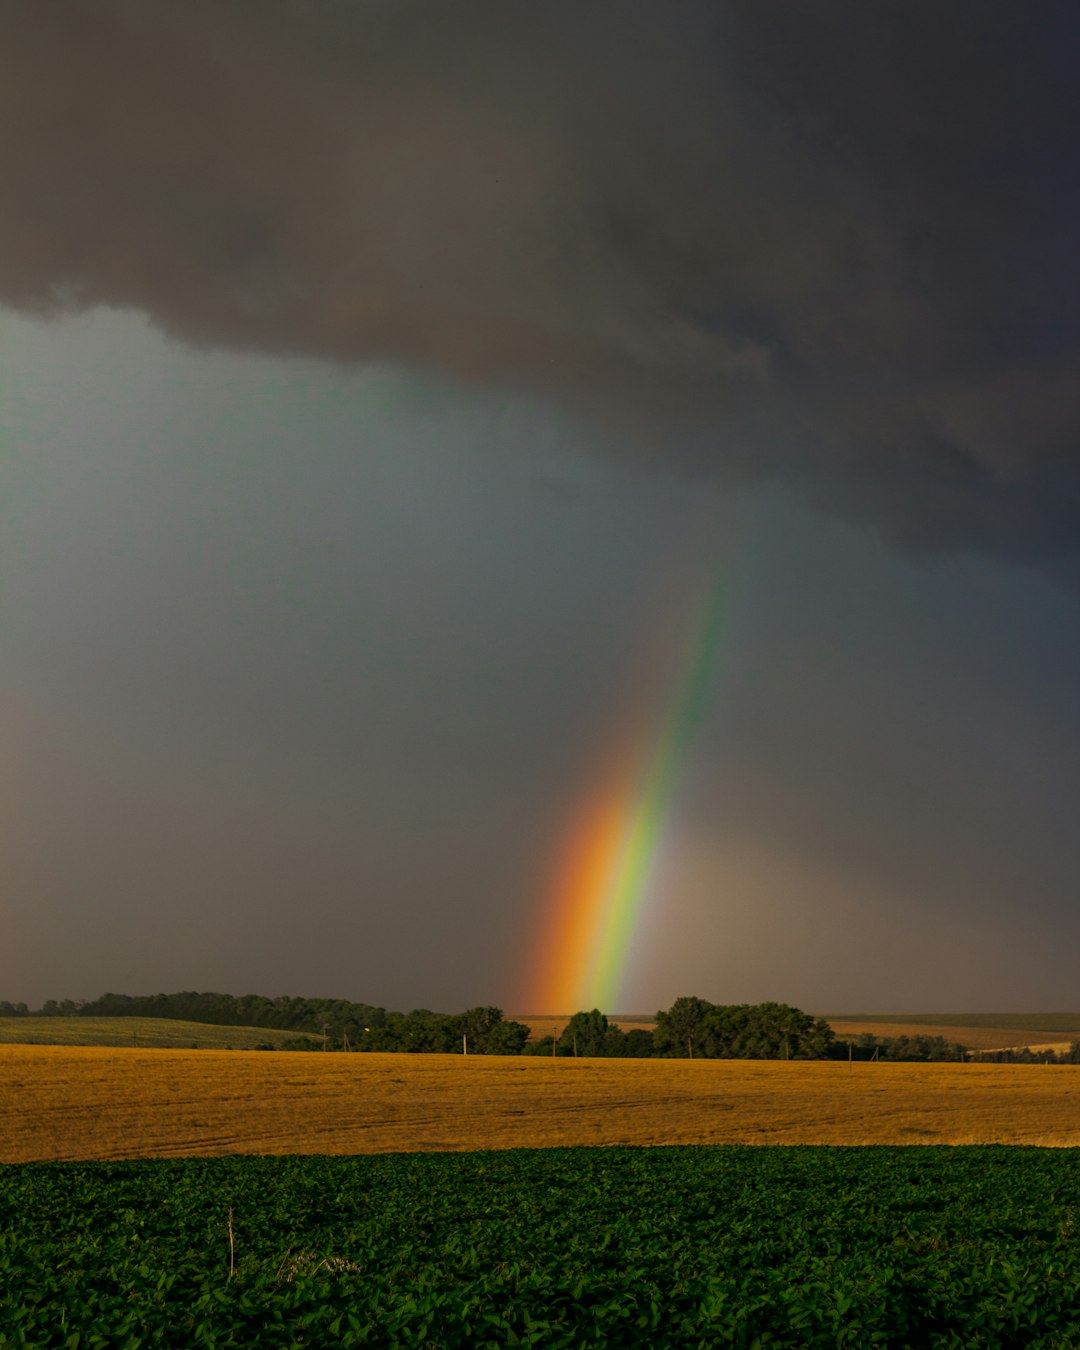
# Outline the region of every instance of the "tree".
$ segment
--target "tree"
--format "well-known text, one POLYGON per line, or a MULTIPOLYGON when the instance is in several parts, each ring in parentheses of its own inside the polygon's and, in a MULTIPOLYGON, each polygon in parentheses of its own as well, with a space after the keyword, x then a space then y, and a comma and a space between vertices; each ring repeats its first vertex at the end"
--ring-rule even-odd
POLYGON ((758 1004, 715 1005, 698 998, 679 998, 669 1011, 658 1013, 653 1041, 655 1054, 686 1057, 783 1059, 827 1057, 833 1040, 832 1030, 823 1019, 816 1020, 798 1008, 774 1002, 758 1004))
POLYGON ((608 1018, 596 1008, 588 1012, 582 1011, 573 1014, 558 1041, 558 1052, 565 1054, 573 1054, 592 1057, 606 1055, 609 1032, 608 1018))
POLYGON ((551 1034, 533 1041, 530 1041, 523 1046, 521 1053, 527 1056, 542 1056, 550 1058, 557 1053, 555 1038, 551 1034))
POLYGON ((814 1020, 801 1041, 798 1053, 800 1058, 824 1059, 830 1057, 832 1047, 835 1041, 835 1034, 829 1022, 823 1017, 814 1020))
POLYGON ((714 1006, 701 998, 684 996, 677 999, 669 1010, 657 1012, 654 1045, 659 1052, 674 1057, 694 1057, 694 1045, 704 1026, 707 1017, 714 1006))
POLYGON ((530 1035, 530 1028, 522 1023, 510 1020, 501 1020, 490 1030, 485 1039, 484 1052, 488 1054, 501 1055, 520 1055, 530 1035))
POLYGON ((485 1053, 487 1039, 502 1021, 503 1015, 499 1008, 488 1006, 479 1006, 467 1010, 453 1019, 459 1032, 459 1036, 466 1036, 470 1053, 485 1053))
POLYGON ((831 1041, 831 1028, 791 1005, 770 1002, 756 1005, 734 1005, 714 1007, 707 1015, 701 1037, 703 1051, 707 1056, 725 1058, 789 1059, 822 1057, 831 1041))
POLYGON ((654 1053, 654 1037, 651 1031, 641 1028, 633 1028, 625 1033, 623 1051, 624 1056, 630 1058, 637 1058, 652 1057, 654 1053))
POLYGON ((459 1014, 441 1019, 445 1027, 445 1049, 455 1053, 467 1048, 468 1054, 519 1054, 531 1033, 525 1024, 505 1020, 501 1009, 489 1006, 477 1006, 459 1014))

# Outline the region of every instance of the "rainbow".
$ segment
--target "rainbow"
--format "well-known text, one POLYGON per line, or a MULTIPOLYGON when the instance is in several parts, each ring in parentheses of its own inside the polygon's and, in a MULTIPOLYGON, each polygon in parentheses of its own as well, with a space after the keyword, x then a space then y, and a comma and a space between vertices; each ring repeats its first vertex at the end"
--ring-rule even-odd
POLYGON ((593 1007, 615 1012, 648 896, 649 884, 682 766, 705 705, 726 610, 726 588, 716 584, 698 597, 690 641, 682 642, 673 678, 667 677, 663 716, 619 734, 589 778, 588 790, 576 810, 558 855, 553 882, 546 896, 528 1003, 539 1011, 563 1014, 593 1007))

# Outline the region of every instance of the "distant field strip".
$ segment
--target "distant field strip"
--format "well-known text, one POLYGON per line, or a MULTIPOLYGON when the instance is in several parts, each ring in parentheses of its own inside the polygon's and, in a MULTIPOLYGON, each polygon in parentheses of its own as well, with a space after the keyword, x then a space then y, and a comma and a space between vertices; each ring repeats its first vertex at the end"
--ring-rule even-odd
POLYGON ((1080 1066, 1044 1066, 803 1062, 566 1059, 354 1054, 274 1053, 0 1046, 0 1158, 1 1162, 296 1153, 342 1154, 612 1144, 764 1143, 802 1144, 1005 1143, 1080 1147, 1080 1066))
MULTIPOLYGON (((825 1015, 837 1035, 859 1034, 865 1030, 877 1035, 944 1035, 948 1039, 976 1048, 982 1048, 974 1038, 988 1032, 995 1032, 994 1046, 1021 1044, 1033 1045, 1080 1040, 1080 1013, 988 1013, 926 1014, 861 1014, 825 1015), (1014 1034, 1022 1038, 1016 1041, 1009 1039, 1014 1034)), ((983 1043, 989 1048, 992 1041, 988 1040, 983 1043)))
POLYGON ((300 1038, 302 1033, 269 1028, 218 1025, 161 1018, 103 1017, 24 1017, 0 1018, 0 1044, 132 1047, 182 1049, 255 1049, 263 1045, 277 1046, 300 1038))
MULTIPOLYGON (((1021 1047, 1067 1049, 1071 1041, 1063 1040, 1061 1032, 1000 1028, 988 1026, 933 1023, 845 1019, 828 1019, 837 1039, 848 1040, 867 1033, 882 1038, 925 1036, 939 1037, 973 1050, 992 1050, 1021 1047)), ((1079 1031, 1074 1039, 1080 1039, 1079 1031)))

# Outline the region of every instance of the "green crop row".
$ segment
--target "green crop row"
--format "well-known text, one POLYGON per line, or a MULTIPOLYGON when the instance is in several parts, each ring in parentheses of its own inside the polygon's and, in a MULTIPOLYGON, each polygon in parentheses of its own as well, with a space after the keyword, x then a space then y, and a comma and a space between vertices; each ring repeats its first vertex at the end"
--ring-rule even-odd
POLYGON ((0 1169, 0 1346, 97 1350, 179 1347, 681 1347, 1080 1347, 1080 1161, 1074 1151, 996 1147, 826 1148, 697 1147, 527 1150, 493 1153, 342 1158, 303 1157, 22 1165, 0 1169))

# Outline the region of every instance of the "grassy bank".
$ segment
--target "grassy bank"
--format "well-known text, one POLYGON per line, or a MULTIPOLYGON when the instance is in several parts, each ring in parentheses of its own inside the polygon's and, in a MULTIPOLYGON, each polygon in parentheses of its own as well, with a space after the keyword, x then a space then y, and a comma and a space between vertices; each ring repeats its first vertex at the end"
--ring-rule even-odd
POLYGON ((299 1037, 297 1032, 267 1028, 229 1026, 156 1018, 123 1017, 26 1017, 0 1018, 0 1044, 125 1047, 177 1049, 231 1049, 246 1050, 278 1047, 299 1037))

